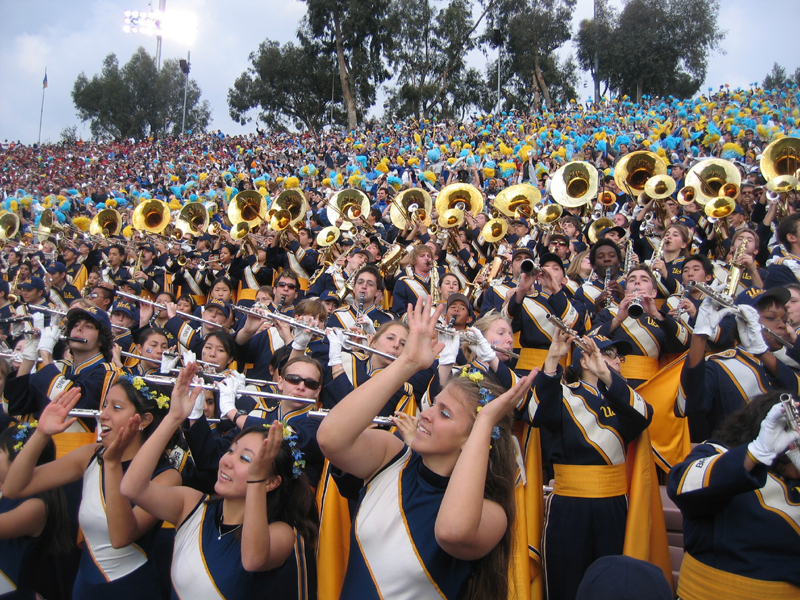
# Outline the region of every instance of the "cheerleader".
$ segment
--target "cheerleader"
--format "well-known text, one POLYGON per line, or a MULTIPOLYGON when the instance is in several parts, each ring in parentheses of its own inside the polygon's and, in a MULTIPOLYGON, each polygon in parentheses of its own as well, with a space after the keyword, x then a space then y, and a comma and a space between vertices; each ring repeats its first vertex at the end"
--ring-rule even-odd
POLYGON ((435 405, 421 413, 418 428, 410 448, 391 433, 371 428, 372 420, 396 390, 416 372, 431 367, 441 347, 435 327, 442 307, 431 313, 428 297, 408 309, 410 333, 402 354, 383 371, 360 386, 333 408, 320 426, 317 437, 324 454, 337 467, 366 481, 354 519, 348 564, 341 596, 343 600, 368 597, 407 599, 439 597, 490 600, 507 599, 511 536, 514 520, 514 476, 516 471, 509 413, 530 386, 533 374, 505 393, 479 373, 451 379, 436 399, 435 405))
MULTIPOLYGON (((79 388, 69 389, 48 405, 41 414, 37 430, 18 454, 6 477, 3 494, 11 498, 28 497, 83 479, 83 490, 79 513, 79 522, 86 544, 73 590, 73 599, 93 598, 116 600, 145 597, 160 598, 156 569, 150 558, 158 528, 158 519, 149 512, 131 504, 120 492, 120 482, 133 457, 163 419, 168 398, 149 388, 136 378, 124 375, 115 382, 104 399, 99 417, 101 442, 80 447, 53 462, 37 466, 38 459, 54 435, 65 432, 76 419, 69 417, 69 411, 79 403, 81 393, 79 388), (136 414, 136 429, 124 436, 121 432, 136 414)), ((154 461, 147 476, 165 487, 181 485, 180 475, 167 462, 162 452, 154 461)))
MULTIPOLYGON (((26 423, 9 427, 0 434, 0 597, 4 600, 31 600, 35 599, 33 576, 36 571, 36 560, 40 552, 56 555, 65 554, 72 548, 69 532, 68 517, 64 495, 61 489, 53 489, 34 496, 13 500, 2 495, 2 486, 9 468, 24 445, 36 428, 26 423)), ((55 446, 51 439, 38 458, 37 466, 55 461, 55 446)))
POLYGON ((626 453, 628 444, 647 428, 652 418, 652 408, 618 375, 623 355, 631 346, 626 342, 610 340, 603 336, 581 338, 589 351, 585 353, 576 347, 566 383, 562 383, 563 368, 559 363, 568 353, 573 338, 559 329, 554 337, 542 370, 536 378, 533 397, 528 407, 528 417, 534 426, 546 429, 553 435, 548 457, 554 462, 555 486, 545 511, 544 554, 547 593, 550 600, 574 599, 584 571, 599 557, 622 554, 627 513, 626 453))
MULTIPOLYGON (((175 432, 195 408, 197 401, 203 402, 202 390, 189 388, 198 366, 191 362, 180 374, 172 394, 170 411, 132 464, 122 484, 123 493, 134 502, 152 511, 159 517, 177 525, 172 564, 172 585, 178 597, 187 598, 223 597, 232 600, 268 596, 280 600, 316 597, 316 576, 313 550, 318 527, 313 494, 301 469, 302 457, 291 434, 285 439, 283 425, 276 420, 268 430, 262 427, 245 430, 237 436, 220 462, 215 490, 219 498, 213 499, 189 487, 166 487, 148 476, 175 432)), ((130 419, 122 436, 133 435, 141 422, 135 417, 130 419)))
POLYGON ((683 600, 756 600, 800 597, 800 571, 797 567, 800 556, 800 492, 797 487, 800 482, 800 432, 791 430, 779 403, 779 391, 756 397, 724 421, 710 440, 693 448, 686 460, 671 469, 666 490, 683 515, 684 549, 677 592, 683 600))

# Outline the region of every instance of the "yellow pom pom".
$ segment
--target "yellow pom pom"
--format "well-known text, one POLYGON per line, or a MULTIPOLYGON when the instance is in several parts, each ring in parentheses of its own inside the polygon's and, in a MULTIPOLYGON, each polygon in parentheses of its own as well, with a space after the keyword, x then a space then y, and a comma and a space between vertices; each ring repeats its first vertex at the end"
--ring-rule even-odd
POLYGON ((133 227, 129 225, 124 228, 122 232, 123 236, 127 238, 131 238, 133 231, 133 227))
POLYGON ((284 179, 283 177, 277 177, 276 180, 277 183, 283 183, 284 179))
POLYGON ((381 162, 376 165, 375 170, 380 172, 384 174, 388 173, 389 170, 387 165, 385 163, 381 162))
POLYGON ((405 161, 402 156, 398 156, 396 160, 398 165, 400 166, 404 166, 405 165, 405 161))
POLYGON ((322 181, 323 188, 324 187, 331 187, 331 183, 330 178, 324 178, 322 181))
POLYGON ((288 190, 289 189, 294 189, 299 187, 299 178, 291 176, 285 179, 284 184, 284 188, 288 190))
POLYGON ((418 146, 421 142, 421 138, 419 134, 417 133, 415 133, 413 137, 414 137, 414 139, 418 146))
POLYGON ((483 169, 483 173, 484 177, 490 178, 494 177, 495 174, 495 170, 491 168, 485 167, 483 169))
POLYGON ((169 202, 169 206, 171 210, 181 210, 181 206, 180 201, 173 197, 169 202))
POLYGON ((90 222, 90 219, 86 217, 77 217, 72 220, 72 224, 80 230, 84 232, 88 231, 90 222))
POLYGON ((178 182, 179 180, 178 176, 174 175, 170 175, 170 181, 173 182, 178 182))
POLYGON ((206 181, 204 180, 208 177, 208 173, 204 172, 199 174, 199 180, 202 181, 206 181))
POLYGON ((116 200, 112 199, 110 199, 106 201, 106 208, 116 208, 117 204, 116 200))
POLYGON ((19 206, 18 202, 14 200, 13 199, 10 203, 10 207, 12 212, 16 212, 18 210, 19 206))

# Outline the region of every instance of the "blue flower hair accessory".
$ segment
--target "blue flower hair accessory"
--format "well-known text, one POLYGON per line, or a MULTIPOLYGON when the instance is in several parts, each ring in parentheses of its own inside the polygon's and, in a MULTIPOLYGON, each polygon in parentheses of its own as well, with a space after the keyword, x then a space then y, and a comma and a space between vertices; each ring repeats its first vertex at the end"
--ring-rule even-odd
MULTIPOLYGON (((294 480, 302 474, 306 464, 303 453, 297 445, 297 440, 298 438, 293 428, 287 424, 286 420, 281 420, 283 438, 288 444, 293 460, 293 465, 292 470, 294 480)), ((267 429, 271 427, 270 423, 263 426, 267 429)))
MULTIPOLYGON (((484 378, 483 372, 475 368, 463 367, 459 376, 468 378, 479 386, 479 395, 478 406, 475 412, 479 412, 482 408, 495 399, 494 397, 488 389, 481 384, 484 378)), ((491 435, 492 439, 499 439, 500 435, 500 431, 499 426, 494 426, 491 435)))
POLYGON ((13 448, 17 453, 21 450, 25 442, 38 425, 38 421, 35 420, 29 423, 22 423, 17 426, 17 431, 13 437, 16 442, 13 448))
POLYGON ((128 383, 143 395, 156 403, 159 409, 169 409, 169 397, 156 390, 151 390, 146 384, 143 378, 138 376, 134 376, 130 374, 127 373, 119 375, 119 379, 128 383))

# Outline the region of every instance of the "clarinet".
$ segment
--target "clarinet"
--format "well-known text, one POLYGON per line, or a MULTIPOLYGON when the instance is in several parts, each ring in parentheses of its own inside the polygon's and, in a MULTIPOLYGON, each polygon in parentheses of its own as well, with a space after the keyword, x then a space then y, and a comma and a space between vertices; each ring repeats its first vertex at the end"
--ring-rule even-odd
MULTIPOLYGON (((603 287, 603 291, 607 290, 611 280, 611 267, 606 268, 604 278, 603 287)), ((603 309, 607 306, 608 300, 604 301, 602 306, 599 307, 599 311, 603 309)))
POLYGON ((683 300, 686 299, 691 290, 695 283, 691 281, 687 283, 687 284, 683 292, 680 297, 675 317, 676 321, 681 319, 686 309, 681 308, 680 305, 683 300))

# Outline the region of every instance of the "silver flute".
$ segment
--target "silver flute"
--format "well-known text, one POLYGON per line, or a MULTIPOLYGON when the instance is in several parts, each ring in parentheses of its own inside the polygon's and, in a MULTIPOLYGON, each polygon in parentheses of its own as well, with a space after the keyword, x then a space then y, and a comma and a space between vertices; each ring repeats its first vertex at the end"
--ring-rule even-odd
MULTIPOLYGON (((249 378, 245 378, 245 385, 253 385, 261 387, 272 386, 276 386, 278 382, 249 378)), ((227 378, 226 375, 219 373, 211 373, 198 370, 197 375, 204 378, 209 378, 221 381, 227 378)), ((179 374, 182 370, 173 368, 170 372, 172 373, 179 374)))
MULTIPOLYGON (((723 307, 733 309, 735 316, 742 317, 742 313, 740 307, 736 305, 734 301, 729 297, 714 290, 706 284, 698 282, 694 287, 703 294, 709 296, 714 302, 723 307)), ((761 325, 762 332, 773 338, 788 349, 792 349, 794 346, 792 343, 761 325)))
MULTIPOLYGON (((117 291, 116 295, 141 303, 148 304, 160 309, 166 312, 166 306, 134 295, 119 291, 117 291)), ((205 324, 213 326, 218 328, 222 328, 222 326, 214 322, 203 319, 192 314, 180 311, 176 311, 177 315, 205 324)))
POLYGON ((75 417, 86 418, 98 418, 102 411, 98 410, 84 409, 73 409, 69 411, 69 416, 75 417))
MULTIPOLYGON (((153 357, 148 357, 133 353, 124 351, 121 351, 120 354, 125 357, 134 358, 142 361, 146 361, 156 363, 161 363, 160 359, 153 357)), ((199 365, 208 367, 219 368, 218 364, 197 360, 194 361, 199 365)), ((163 352, 161 356, 176 357, 181 357, 178 353, 163 352)))
MULTIPOLYGON (((306 330, 320 337, 326 337, 328 329, 321 329, 304 323, 286 315, 280 313, 270 312, 266 315, 244 307, 234 305, 233 310, 238 312, 266 320, 277 320, 288 324, 291 326, 306 330)), ((390 360, 396 360, 397 357, 370 347, 366 345, 347 340, 345 340, 345 351, 350 347, 381 356, 390 360)), ((365 337, 360 334, 353 333, 347 330, 343 330, 346 336, 357 337, 365 337)))
POLYGON ((784 409, 785 416, 789 430, 793 430, 800 437, 800 412, 791 394, 783 393, 780 397, 780 401, 784 409))
MULTIPOLYGON (((245 396, 260 397, 278 400, 284 400, 312 404, 316 404, 316 399, 309 399, 252 390, 241 389, 237 391, 236 396, 245 396)), ((147 375, 141 378, 146 382, 166 386, 174 386, 176 382, 176 378, 163 376, 147 375)), ((219 391, 219 384, 203 383, 199 383, 192 382, 190 387, 199 387, 206 390, 219 391)))
MULTIPOLYGON (((440 333, 453 336, 460 336, 462 343, 473 344, 478 344, 479 340, 469 331, 456 330, 452 325, 437 324, 434 329, 440 333)), ((492 349, 511 358, 520 358, 519 354, 509 350, 500 347, 494 344, 490 344, 492 349)), ((451 322, 455 320, 452 318, 451 322)))
MULTIPOLYGON (((388 426, 393 426, 394 424, 391 417, 377 416, 371 421, 377 425, 388 426)), ((314 418, 319 418, 321 419, 328 415, 331 409, 322 409, 318 410, 308 411, 308 416, 314 418)))
POLYGON ((567 334, 574 337, 573 342, 577 346, 584 352, 588 354, 591 353, 589 347, 585 344, 576 331, 572 329, 563 322, 563 320, 556 316, 551 314, 546 315, 547 320, 567 334))

